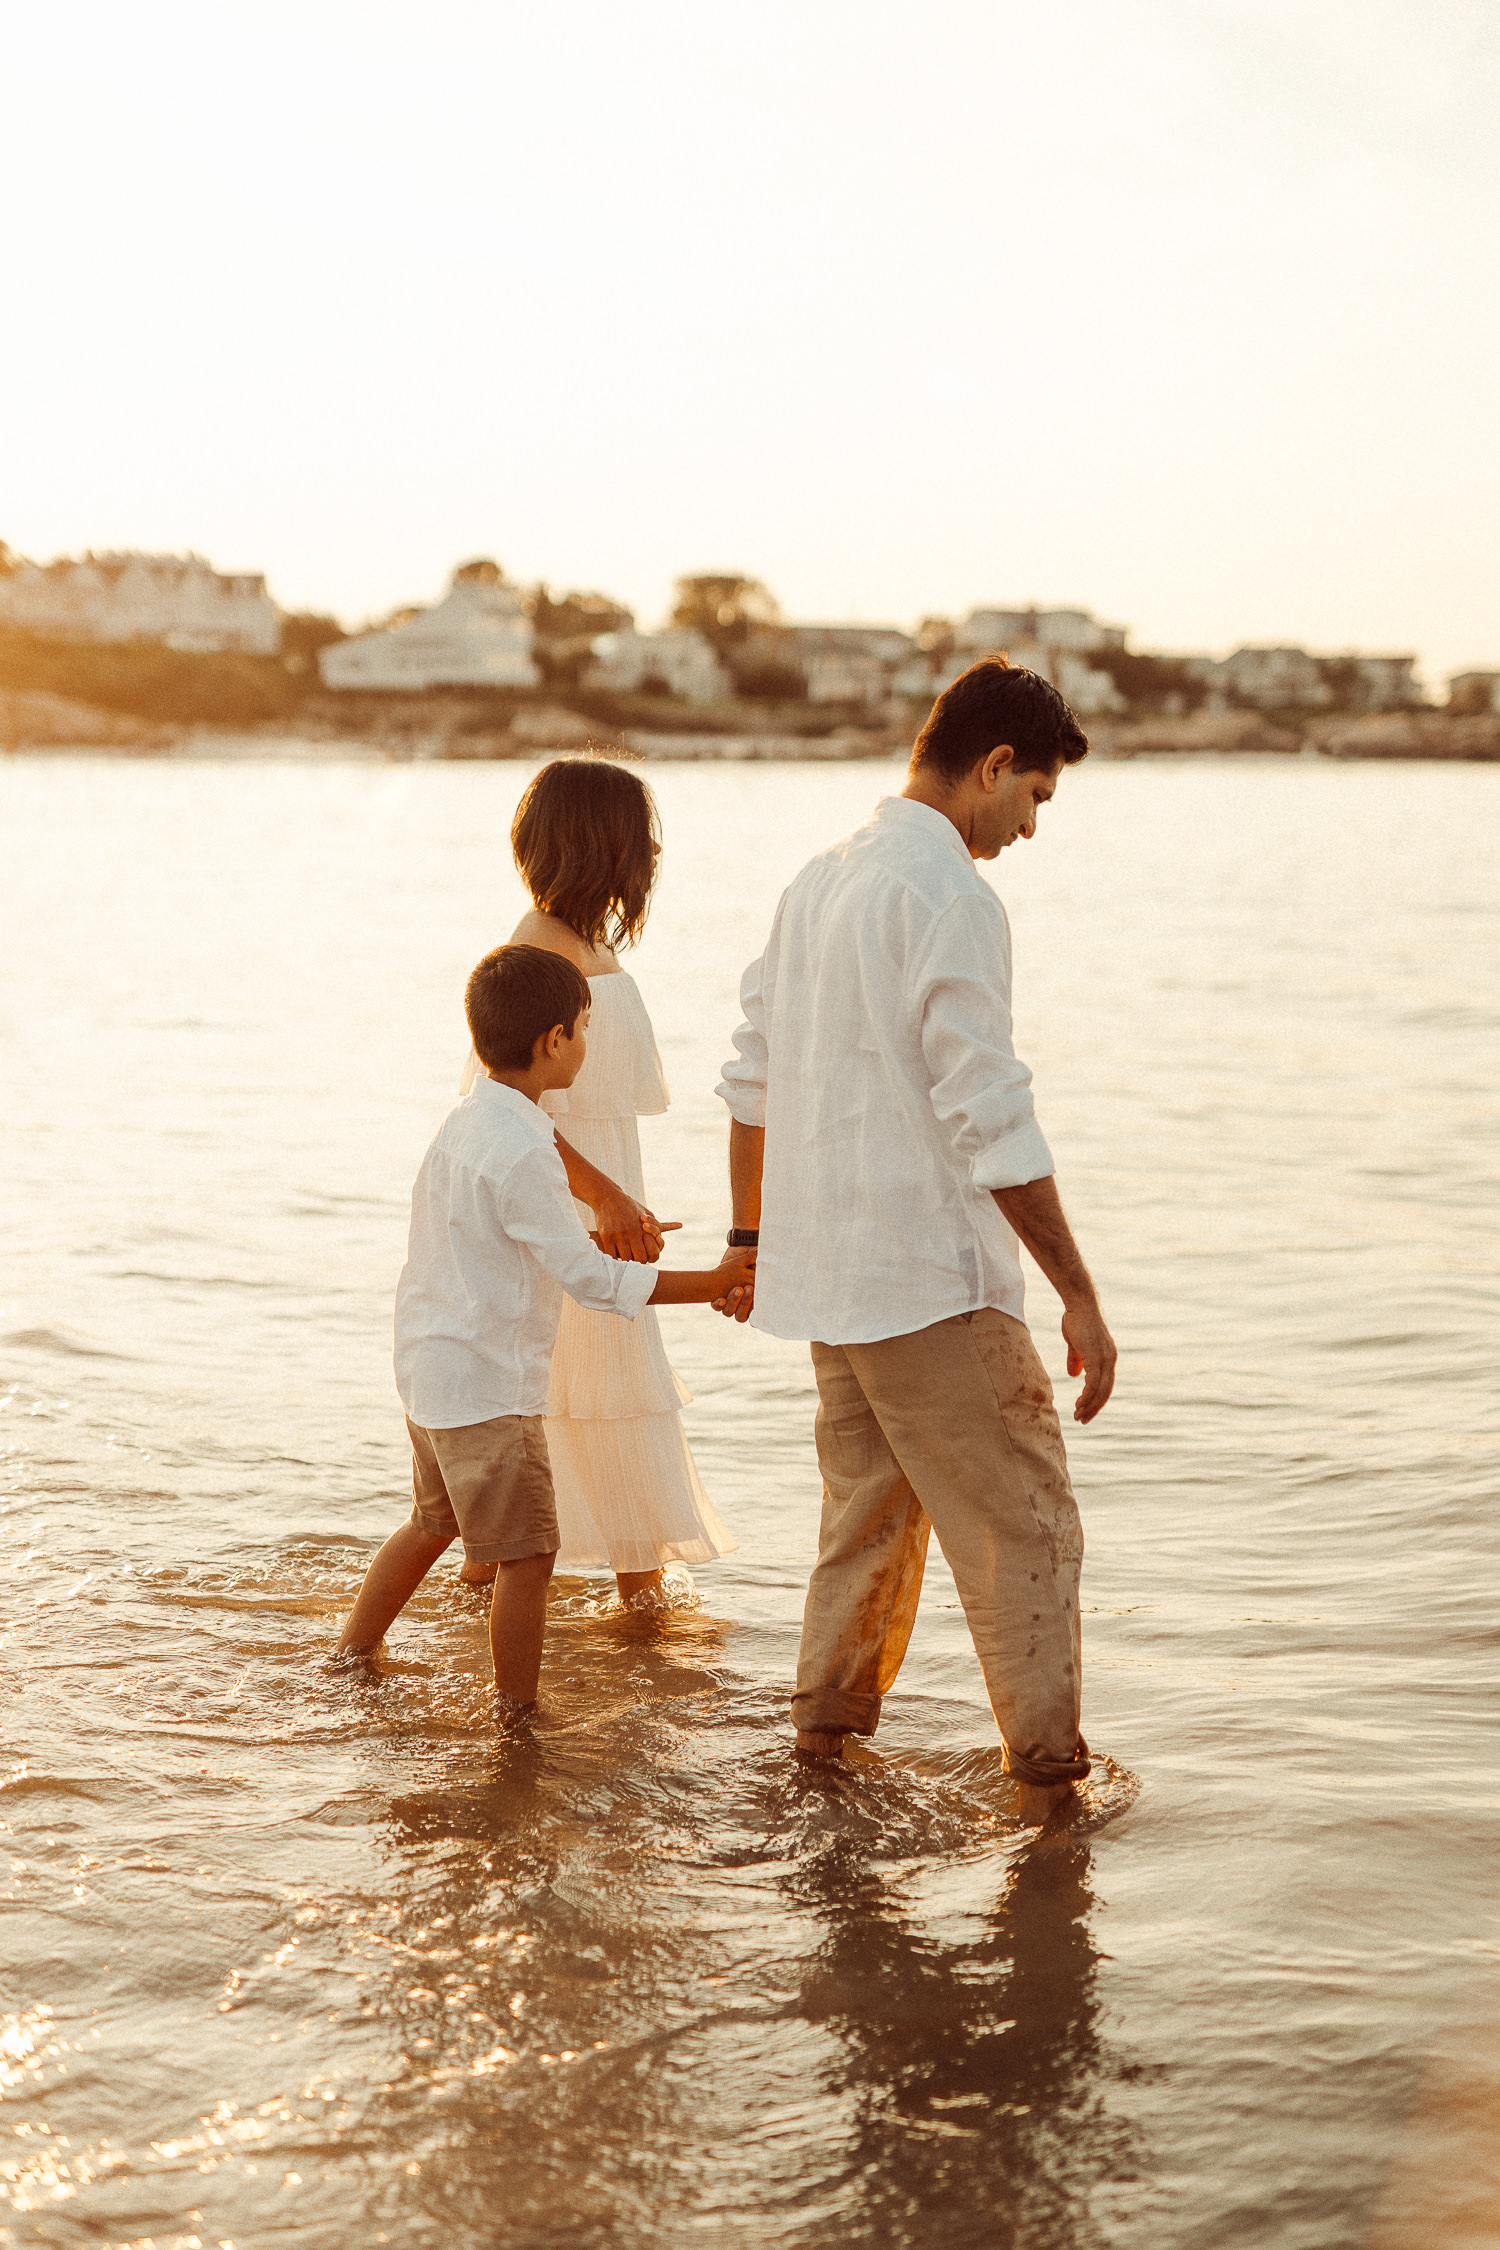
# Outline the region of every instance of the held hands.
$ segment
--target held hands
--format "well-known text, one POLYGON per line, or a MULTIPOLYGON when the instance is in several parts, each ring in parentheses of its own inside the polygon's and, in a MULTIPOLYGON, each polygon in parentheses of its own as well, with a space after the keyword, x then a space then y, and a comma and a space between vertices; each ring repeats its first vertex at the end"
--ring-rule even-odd
POLYGON ((658 1222, 652 1211, 606 1181, 592 1206, 596 1223, 590 1238, 608 1255, 625 1262, 656 1263, 661 1257, 666 1232, 679 1230, 681 1222, 658 1222))
POLYGON ((731 1249, 727 1250, 715 1273, 723 1279, 723 1290, 711 1300, 715 1310, 743 1324, 748 1318, 754 1301, 754 1272, 757 1254, 755 1249, 731 1249))
POLYGON ((1074 1419, 1081 1424, 1091 1421, 1108 1401, 1114 1385, 1117 1351, 1096 1301, 1065 1306, 1060 1328, 1068 1347, 1067 1367, 1070 1376, 1084 1375, 1085 1382, 1073 1408, 1074 1419))

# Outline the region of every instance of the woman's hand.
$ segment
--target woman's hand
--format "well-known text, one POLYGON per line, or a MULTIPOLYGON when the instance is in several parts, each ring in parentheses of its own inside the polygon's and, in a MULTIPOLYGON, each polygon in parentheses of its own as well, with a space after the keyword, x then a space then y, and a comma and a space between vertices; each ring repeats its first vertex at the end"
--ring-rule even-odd
POLYGON ((648 1208, 633 1198, 577 1151, 560 1132, 556 1134, 555 1144, 565 1170, 571 1194, 592 1211, 596 1223, 590 1237, 604 1253, 626 1262, 655 1263, 661 1256, 664 1233, 679 1228, 681 1222, 659 1222, 648 1208))
POLYGON ((757 1253, 755 1249, 732 1249, 727 1250, 716 1272, 723 1277, 724 1288, 712 1300, 713 1308, 743 1324, 748 1318, 754 1304, 754 1273, 757 1253))
POLYGON ((664 1233, 678 1230, 682 1222, 659 1222, 650 1210, 603 1177, 590 1201, 596 1223, 591 1237, 606 1254, 626 1262, 656 1263, 662 1254, 664 1233))

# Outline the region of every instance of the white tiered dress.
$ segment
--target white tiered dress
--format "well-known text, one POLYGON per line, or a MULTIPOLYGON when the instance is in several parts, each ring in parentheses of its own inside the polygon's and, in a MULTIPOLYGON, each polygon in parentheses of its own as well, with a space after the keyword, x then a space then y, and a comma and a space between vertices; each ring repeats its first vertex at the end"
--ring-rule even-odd
MULTIPOLYGON (((654 1311, 649 1306, 633 1321, 583 1308, 565 1296, 552 1362, 546 1424, 561 1536, 558 1571, 650 1572, 673 1560, 704 1562, 738 1547, 701 1484, 678 1411, 691 1396, 668 1362, 654 1311)), ((543 1095, 541 1104, 573 1147, 633 1197, 645 1201, 637 1116, 663 1114, 669 1097, 646 1006, 632 977, 623 971, 589 979, 591 1006, 585 1063, 569 1090, 543 1095)), ((593 1213, 579 1202, 582 1223, 592 1229, 593 1213)))

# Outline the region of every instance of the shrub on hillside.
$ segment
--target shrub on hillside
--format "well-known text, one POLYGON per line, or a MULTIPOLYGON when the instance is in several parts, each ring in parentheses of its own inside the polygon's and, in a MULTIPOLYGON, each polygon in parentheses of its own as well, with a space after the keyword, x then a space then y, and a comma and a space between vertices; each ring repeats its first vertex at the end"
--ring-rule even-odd
POLYGON ((287 717, 299 699, 299 685, 279 659, 230 652, 190 653, 147 643, 96 644, 67 642, 18 633, 0 633, 0 686, 21 690, 38 690, 159 723, 249 725, 287 717))

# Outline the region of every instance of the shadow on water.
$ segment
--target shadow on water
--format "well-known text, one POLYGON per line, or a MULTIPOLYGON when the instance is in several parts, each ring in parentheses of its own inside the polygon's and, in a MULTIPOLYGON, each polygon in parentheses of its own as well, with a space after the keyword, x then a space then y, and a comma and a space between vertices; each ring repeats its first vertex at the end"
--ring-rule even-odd
POLYGON ((1099 2036, 1090 1842, 1082 1835, 1042 1841, 1016 1830, 993 1759, 967 1759, 957 1781, 873 1759, 829 1773, 790 1759, 782 1700, 723 1677, 713 1624, 698 1618, 661 1632, 593 1629, 586 1707, 570 1691, 569 1635, 559 1635, 555 1724, 467 1756, 460 1774, 447 1741, 432 1785, 387 1797, 388 1925, 375 2005, 390 2021, 400 2059, 364 2115, 361 2139, 375 2160, 361 2218, 371 2240, 533 2243, 846 2242, 1093 2250, 1109 2200, 1138 2197, 1141 2168, 1131 2131, 1107 2107, 1113 2065, 1099 2036))
MULTIPOLYGON (((1129 2132, 1108 2120, 1101 2081, 1106 2071, 1097 2029, 1096 1952, 1087 1924, 1093 1901, 1089 1845, 1064 1839, 1023 1850, 987 1911, 977 1905, 963 1937, 934 1935, 900 1885, 873 1865, 858 1843, 839 1836, 815 1854, 795 1882, 822 1924, 821 1942, 801 1981, 800 2006, 806 2020, 825 2024, 840 2042, 834 2080, 849 2099, 846 2218, 872 2241, 1008 2242, 1072 2247, 1097 2239, 1092 2216, 1095 2192, 1105 2181, 1134 2174, 1129 2132)), ((964 1869, 976 1890, 994 1889, 994 1869, 964 1869)))

